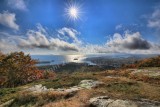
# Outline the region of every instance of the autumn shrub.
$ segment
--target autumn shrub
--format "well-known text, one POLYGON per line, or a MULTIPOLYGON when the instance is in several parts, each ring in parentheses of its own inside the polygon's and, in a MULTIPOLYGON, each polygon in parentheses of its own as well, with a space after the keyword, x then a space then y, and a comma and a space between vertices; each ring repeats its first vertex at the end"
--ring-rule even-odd
POLYGON ((42 71, 38 70, 38 68, 34 65, 37 63, 36 60, 31 59, 30 55, 26 55, 22 52, 13 52, 15 53, 6 54, 8 55, 0 54, 0 74, 1 72, 0 79, 0 83, 1 87, 13 87, 31 82, 35 80, 39 79, 43 77, 43 75, 42 71))
POLYGON ((132 64, 128 64, 121 66, 124 68, 135 68, 148 67, 160 67, 160 56, 158 56, 156 57, 148 58, 137 61, 134 61, 136 62, 132 64))

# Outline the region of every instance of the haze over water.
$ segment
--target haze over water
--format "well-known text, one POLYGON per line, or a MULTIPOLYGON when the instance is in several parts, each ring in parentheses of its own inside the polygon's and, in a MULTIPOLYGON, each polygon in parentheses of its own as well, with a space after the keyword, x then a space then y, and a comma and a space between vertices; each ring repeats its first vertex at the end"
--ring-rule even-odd
POLYGON ((61 64, 73 62, 76 63, 87 63, 91 65, 95 64, 93 63, 89 60, 87 60, 88 58, 92 59, 93 58, 97 58, 97 59, 101 58, 105 59, 109 58, 107 59, 113 59, 111 58, 118 59, 116 60, 123 58, 121 59, 132 57, 136 59, 141 58, 145 58, 149 57, 156 56, 155 54, 146 55, 142 54, 132 55, 134 54, 92 54, 88 55, 32 55, 31 57, 34 59, 38 60, 39 62, 43 62, 37 65, 52 65, 61 64))

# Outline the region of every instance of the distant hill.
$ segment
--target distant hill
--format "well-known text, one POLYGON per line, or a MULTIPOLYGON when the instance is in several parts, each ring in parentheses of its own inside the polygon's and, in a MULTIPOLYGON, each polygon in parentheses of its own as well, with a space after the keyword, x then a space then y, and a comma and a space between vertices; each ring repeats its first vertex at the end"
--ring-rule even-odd
POLYGON ((135 63, 133 64, 124 65, 123 67, 135 68, 138 67, 160 67, 160 54, 159 56, 150 58, 147 58, 139 61, 135 61, 135 63))

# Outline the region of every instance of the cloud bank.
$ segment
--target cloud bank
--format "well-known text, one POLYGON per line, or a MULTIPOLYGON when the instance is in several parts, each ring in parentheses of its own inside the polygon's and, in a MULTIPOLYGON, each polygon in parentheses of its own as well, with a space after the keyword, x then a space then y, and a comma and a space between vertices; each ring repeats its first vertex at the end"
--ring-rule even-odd
POLYGON ((152 54, 155 53, 160 53, 160 44, 153 43, 149 41, 145 40, 139 32, 132 33, 126 32, 123 34, 116 33, 109 39, 103 44, 99 45, 84 43, 79 39, 78 35, 80 35, 80 33, 74 29, 65 27, 60 29, 56 30, 56 34, 55 32, 54 35, 50 35, 47 31, 42 25, 38 24, 36 29, 32 30, 28 30, 25 35, 11 35, 7 33, 3 32, 0 32, 0 50, 5 52, 18 51, 22 50, 27 51, 33 52, 34 51, 31 51, 36 49, 37 53, 39 49, 45 51, 47 55, 48 51, 53 52, 51 53, 58 52, 66 53, 68 54, 69 52, 73 54, 79 53, 81 54, 100 53, 135 53, 133 54, 148 53, 152 54))
MULTIPOLYGON (((74 43, 70 43, 66 41, 60 39, 56 37, 57 38, 50 37, 44 28, 40 25, 38 25, 37 28, 39 30, 28 30, 26 34, 27 38, 18 38, 18 47, 21 48, 25 48, 23 49, 28 48, 32 49, 35 48, 43 48, 51 50, 55 50, 70 51, 78 51, 78 49, 74 43)), ((70 32, 69 36, 72 37, 73 32, 70 32)), ((68 30, 70 30, 69 27, 68 30)), ((74 36, 76 36, 75 34, 74 36)))

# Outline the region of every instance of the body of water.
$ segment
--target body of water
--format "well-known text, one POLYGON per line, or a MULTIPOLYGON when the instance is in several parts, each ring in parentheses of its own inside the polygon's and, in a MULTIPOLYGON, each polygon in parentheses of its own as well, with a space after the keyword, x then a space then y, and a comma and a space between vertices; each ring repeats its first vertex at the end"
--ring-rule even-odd
POLYGON ((91 54, 89 55, 31 55, 32 58, 37 60, 41 63, 38 64, 38 66, 45 65, 54 65, 67 63, 71 62, 80 63, 87 63, 91 65, 95 65, 95 64, 88 60, 86 59, 91 58, 99 58, 97 57, 104 58, 118 58, 116 59, 121 58, 126 58, 131 57, 140 58, 144 58, 156 56, 157 55, 146 55, 142 54, 144 55, 140 54, 139 55, 127 54, 91 54))
POLYGON ((38 64, 39 66, 42 65, 54 65, 67 63, 71 62, 80 63, 86 63, 93 64, 89 61, 84 60, 87 58, 85 55, 32 55, 31 57, 34 59, 38 60, 40 63, 38 64))

